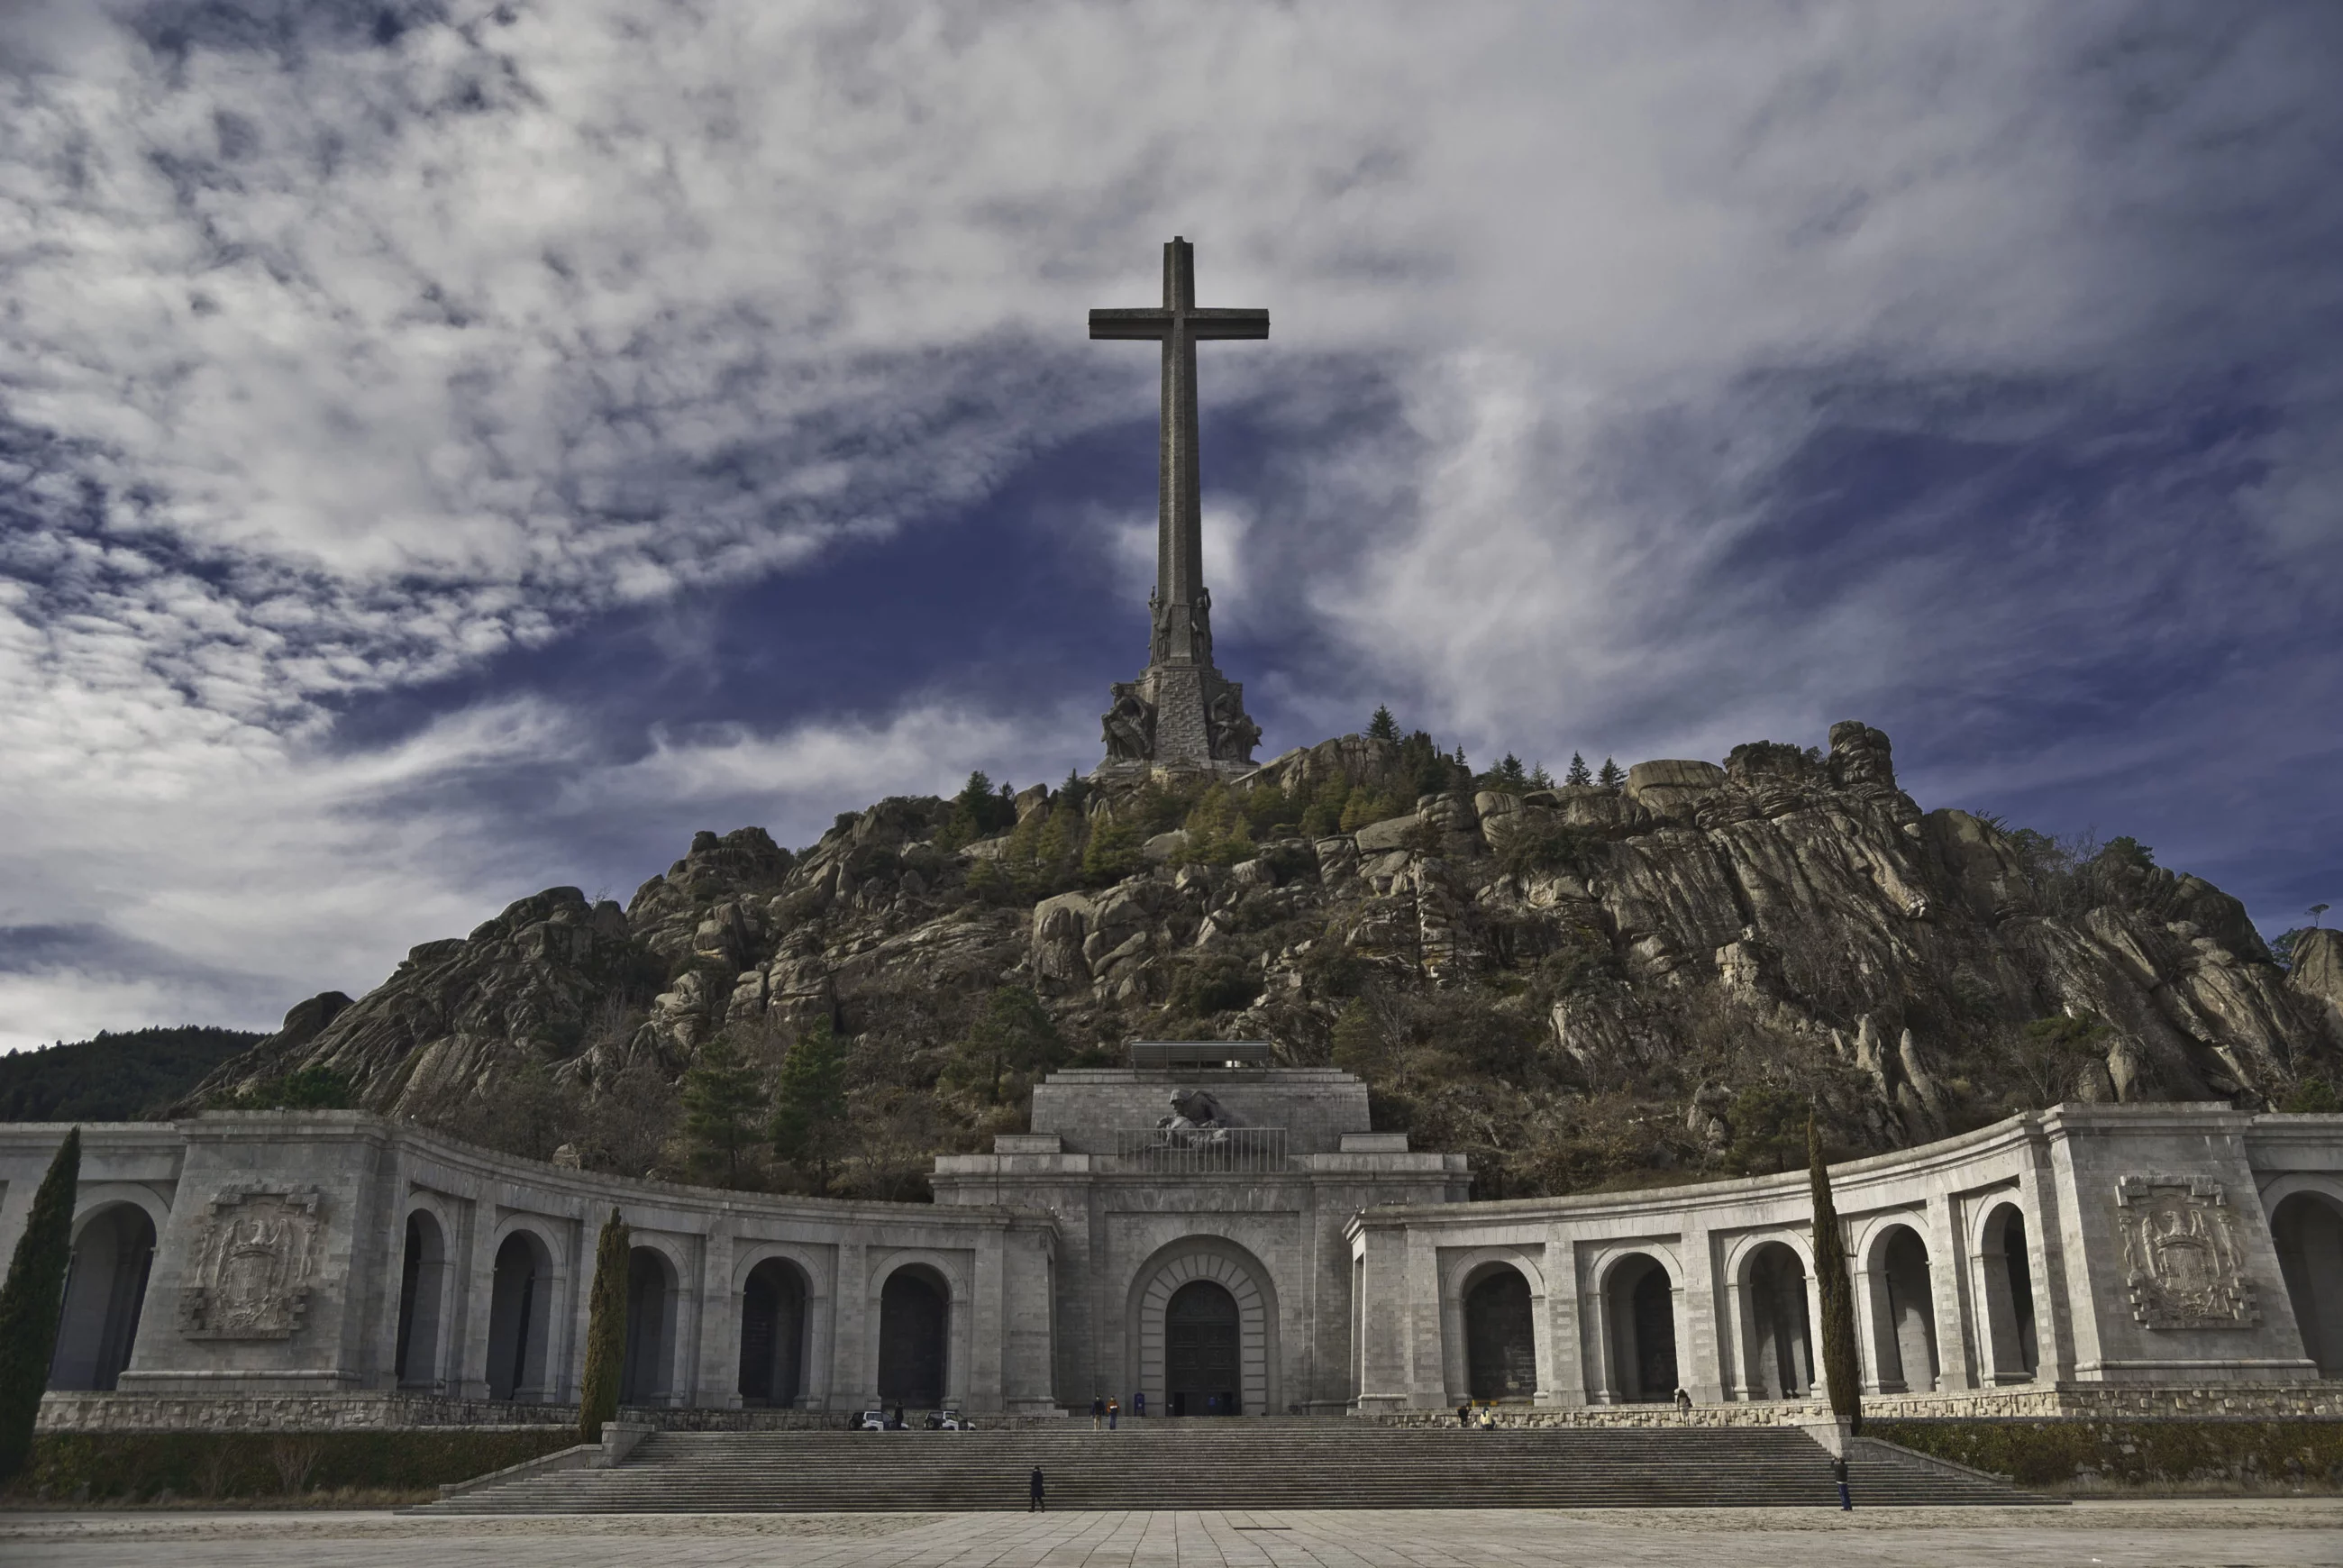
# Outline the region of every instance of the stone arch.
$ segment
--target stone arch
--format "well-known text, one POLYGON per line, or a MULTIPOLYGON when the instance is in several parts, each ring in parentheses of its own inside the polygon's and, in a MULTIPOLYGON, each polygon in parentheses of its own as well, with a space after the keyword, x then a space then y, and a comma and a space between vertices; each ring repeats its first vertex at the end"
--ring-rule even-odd
POLYGON ((2271 1211, 2271 1229, 2282 1276, 2307 1354, 2316 1363, 2321 1379, 2343 1379, 2343 1197, 2306 1184, 2279 1197, 2271 1211))
POLYGON ((409 1209, 403 1230, 397 1320, 393 1352, 394 1382, 400 1388, 438 1392, 447 1386, 443 1360, 447 1348, 443 1331, 452 1281, 447 1229, 443 1217, 432 1205, 418 1203, 409 1209))
POLYGON ((2028 1219, 2016 1200, 2006 1199, 1990 1204, 1977 1227, 1976 1246, 1981 1308, 1981 1346, 1989 1380, 1996 1384, 2027 1382, 2036 1379, 2039 1360, 2028 1219))
POLYGON ((951 1324, 954 1292, 942 1271, 928 1262, 907 1262, 890 1271, 880 1286, 879 1315, 877 1390, 883 1404, 922 1409, 950 1404, 953 1366, 951 1324))
POLYGON ((1766 1237, 1746 1247, 1736 1260, 1731 1282, 1737 1302, 1741 1365, 1740 1397, 1753 1402, 1807 1398, 1816 1380, 1812 1315, 1813 1274, 1805 1249, 1788 1238, 1766 1237))
POLYGON ((1151 1410, 1168 1413, 1166 1315, 1174 1294, 1192 1281, 1206 1281, 1224 1290, 1234 1306, 1237 1319, 1240 1413, 1263 1415, 1277 1410, 1281 1382, 1277 1362, 1277 1302, 1269 1271, 1248 1250, 1222 1237, 1200 1235, 1184 1238, 1160 1249, 1135 1271, 1126 1303, 1126 1342, 1131 1360, 1125 1369, 1125 1385, 1147 1397, 1151 1410))
POLYGON ((680 1271, 664 1248, 636 1241, 628 1249, 627 1332, 620 1383, 620 1404, 639 1407, 678 1403, 676 1367, 680 1298, 680 1271))
POLYGON ((1657 1249, 1636 1248, 1623 1251, 1606 1261, 1599 1277, 1605 1392, 1610 1403, 1668 1402, 1682 1381, 1679 1349, 1677 1299, 1680 1290, 1677 1275, 1657 1249))
POLYGON ((76 1216, 63 1303, 47 1385, 59 1390, 113 1391, 133 1354, 141 1321, 156 1240, 156 1228, 148 1206, 126 1198, 94 1202, 76 1216))
POLYGON ((744 1407, 796 1408, 813 1385, 810 1379, 814 1291, 811 1276, 800 1261, 782 1252, 769 1252, 750 1261, 741 1277, 739 1395, 744 1407))
POLYGON ((505 1226, 494 1250, 484 1381, 491 1398, 523 1402, 545 1402, 555 1396, 551 1336, 557 1321, 558 1253, 551 1240, 532 1225, 515 1223, 505 1226))
POLYGON ((1866 1295, 1870 1325, 1868 1357, 1872 1371, 1872 1392, 1885 1393, 1934 1392, 1941 1368, 1936 1334, 1934 1282, 1926 1241, 1916 1226, 1898 1221, 1879 1225, 1866 1240, 1860 1275, 1866 1295))

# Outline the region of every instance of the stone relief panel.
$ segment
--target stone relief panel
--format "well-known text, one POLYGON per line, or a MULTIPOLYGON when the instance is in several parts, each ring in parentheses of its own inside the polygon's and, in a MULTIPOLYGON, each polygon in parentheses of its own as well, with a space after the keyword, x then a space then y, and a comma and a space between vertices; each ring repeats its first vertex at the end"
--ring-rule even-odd
POLYGON ((213 1199, 191 1270, 192 1282, 181 1291, 178 1324, 186 1338, 203 1340, 289 1339, 302 1325, 322 1237, 317 1190, 231 1186, 213 1199))
POLYGON ((2154 1329, 2239 1328, 2256 1325, 2261 1319, 2251 1285, 2244 1277, 2234 1220, 2220 1183, 2207 1178, 2152 1176, 2124 1177, 2117 1184, 2117 1218, 2126 1251, 2127 1279, 2134 1319, 2154 1329))

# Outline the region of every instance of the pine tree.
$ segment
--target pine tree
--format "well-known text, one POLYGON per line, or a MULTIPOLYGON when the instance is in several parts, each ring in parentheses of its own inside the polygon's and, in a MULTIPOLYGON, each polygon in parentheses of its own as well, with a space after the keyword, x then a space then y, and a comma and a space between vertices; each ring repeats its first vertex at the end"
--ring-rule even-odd
POLYGON ((1367 737, 1373 739, 1396 742, 1399 739, 1399 733, 1395 719, 1386 705, 1379 705, 1367 729, 1367 737))
POLYGON ((836 1125, 844 1109, 844 1048, 829 1020, 823 1018, 799 1036, 783 1060, 777 1087, 771 1130, 774 1150, 784 1160, 814 1174, 820 1186, 827 1186, 835 1146, 836 1125))
POLYGON ((1529 776, 1529 784, 1534 790, 1551 789, 1554 785, 1554 781, 1541 761, 1534 766, 1529 776))
POLYGON ((1574 751, 1564 781, 1567 786, 1585 786, 1593 783, 1593 775, 1581 754, 1574 751))
POLYGON ((589 1300, 589 1318, 579 1409, 579 1441, 593 1444, 601 1442, 603 1423, 616 1417, 620 1395, 627 1329, 630 1232, 615 1206, 599 1234, 589 1300))
POLYGON ((71 1251, 71 1224, 77 1191, 81 1149, 79 1128, 70 1130, 34 1196, 25 1229, 16 1247, 4 1285, 0 1285, 0 1483, 18 1473, 29 1460, 41 1395, 45 1389, 55 1344, 71 1251))
POLYGON ((1624 783, 1626 776, 1611 758, 1606 758, 1596 776, 1596 782, 1605 788, 1618 788, 1624 783))
POLYGON ((1837 1219, 1816 1120, 1810 1113, 1807 1135, 1810 1171, 1814 1257, 1822 1318, 1821 1327, 1824 1369, 1833 1413, 1849 1423, 1850 1432, 1861 1432, 1860 1375, 1854 1317, 1854 1302, 1843 1231, 1837 1219))
POLYGON ((702 1047, 692 1068, 684 1074, 681 1089, 687 1161, 694 1173, 718 1180, 728 1189, 739 1186, 741 1154, 758 1136, 758 1123, 766 1101, 754 1068, 742 1060, 729 1036, 720 1031, 702 1047))

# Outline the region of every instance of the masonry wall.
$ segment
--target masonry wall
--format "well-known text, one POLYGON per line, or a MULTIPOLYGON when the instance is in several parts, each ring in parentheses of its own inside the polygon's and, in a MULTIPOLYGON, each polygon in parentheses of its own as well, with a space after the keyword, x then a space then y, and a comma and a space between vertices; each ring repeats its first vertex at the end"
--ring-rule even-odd
MULTIPOLYGON (((1835 1198, 1847 1235, 1866 1395, 1949 1397, 2026 1387, 2288 1385, 2316 1379, 2272 1241, 2268 1215, 2285 1195, 2308 1190, 2343 1206, 2343 1117, 2257 1116, 2202 1106, 2063 1107, 1920 1148, 1834 1168, 1835 1198), (2169 1271, 2171 1292, 2251 1302, 2229 1322, 2147 1322, 2158 1268, 2169 1271), (2125 1223, 2156 1193, 2177 1194, 2167 1259, 2146 1264, 2126 1248, 2125 1223)), ((1535 1329, 1538 1409, 1619 1407, 1674 1392, 1631 1388, 1632 1341, 1618 1282, 1656 1266, 1664 1272, 1678 1383, 1700 1403, 1754 1402, 1826 1393, 1816 1363, 1811 1387, 1787 1392, 1765 1385, 1752 1265, 1794 1256, 1814 1349, 1821 1313, 1812 1278, 1811 1209, 1804 1173, 1654 1191, 1468 1205, 1368 1210, 1348 1230, 1363 1294, 1357 1412, 1450 1410, 1471 1391, 1464 1299, 1491 1269, 1513 1270, 1530 1282, 1535 1329)))
MULTIPOLYGON (((515 1160, 356 1112, 216 1113, 171 1126, 135 1124, 87 1127, 75 1232, 126 1203, 151 1216, 156 1240, 132 1352, 115 1389, 159 1396, 319 1397, 370 1391, 515 1405, 568 1405, 580 1381, 594 1237, 614 1206, 669 1271, 655 1404, 676 1408, 739 1406, 741 1292, 750 1269, 769 1257, 786 1260, 808 1287, 801 1409, 836 1412, 876 1402, 879 1301, 889 1274, 909 1265, 928 1268, 948 1286, 948 1399, 972 1411, 1013 1413, 1051 1411, 1049 1291, 1056 1233, 1047 1216, 977 1204, 954 1207, 799 1200, 614 1179, 515 1160), (256 1279, 278 1267, 279 1216, 290 1201, 304 1206, 299 1323, 288 1332, 204 1334, 187 1305, 226 1216, 265 1213, 238 1267, 256 1279), (495 1388, 489 1361, 499 1311, 498 1250, 516 1236, 540 1261, 530 1287, 539 1370, 512 1389, 495 1388), (431 1325, 401 1377, 397 1352, 408 1217, 422 1216, 443 1260, 420 1281, 411 1318, 431 1325)), ((65 1128, 22 1123, 0 1129, 0 1246, 14 1247, 32 1193, 65 1128)))

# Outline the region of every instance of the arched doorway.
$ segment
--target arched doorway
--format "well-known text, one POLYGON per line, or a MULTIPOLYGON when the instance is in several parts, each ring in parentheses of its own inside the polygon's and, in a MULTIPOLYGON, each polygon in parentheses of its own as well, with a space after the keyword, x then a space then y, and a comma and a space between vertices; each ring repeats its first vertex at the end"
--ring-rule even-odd
POLYGON ((1164 1321, 1166 1413, 1174 1416, 1236 1415, 1242 1412, 1239 1311, 1234 1297, 1217 1282, 1192 1279, 1174 1292, 1166 1306, 1164 1321))
POLYGON ((486 1380, 491 1398, 537 1403, 548 1398, 546 1344, 552 1304, 551 1256, 546 1242, 530 1231, 516 1231, 499 1245, 493 1270, 486 1380))
MULTIPOLYGON (((1221 1403, 1229 1413, 1260 1415, 1280 1410, 1282 1381, 1279 1365, 1278 1302, 1272 1274, 1257 1257, 1224 1237, 1195 1233, 1158 1248, 1132 1272, 1125 1301, 1126 1358, 1119 1385, 1134 1394, 1144 1393, 1150 1413, 1172 1414, 1174 1407, 1169 1365, 1172 1301, 1194 1282, 1215 1285, 1235 1307, 1235 1381, 1223 1382, 1221 1373, 1183 1372, 1190 1385, 1182 1392, 1196 1396, 1178 1402, 1190 1414, 1208 1414, 1210 1394, 1232 1394, 1221 1403)), ((1217 1299, 1201 1292, 1182 1303, 1183 1337, 1192 1338, 1201 1302, 1212 1302, 1221 1316, 1217 1299)), ((1094 1392, 1114 1392, 1111 1389, 1076 1391, 1082 1402, 1094 1392)))
POLYGON ((906 1265, 889 1274, 881 1292, 878 1392, 882 1403, 911 1409, 931 1409, 944 1404, 948 1370, 949 1288, 939 1273, 924 1265, 906 1265))
POLYGON ((2272 1229, 2282 1274, 2307 1353, 2317 1363, 2320 1378, 2343 1378, 2343 1207, 2321 1194, 2297 1192, 2281 1201, 2272 1217, 2272 1229))
POLYGON ((628 1256, 627 1338, 620 1383, 620 1403, 640 1406, 669 1402, 671 1394, 676 1309, 675 1271, 665 1255, 654 1247, 633 1247, 628 1256))
POLYGON ((426 1210, 411 1211, 406 1225, 395 1357, 396 1379, 399 1387, 436 1390, 443 1385, 439 1368, 441 1309, 447 1265, 444 1233, 436 1217, 426 1210))
POLYGON ((1871 1278, 1875 1382, 1880 1392, 1933 1392, 1939 1371, 1929 1262, 1925 1243, 1911 1226, 1890 1226, 1875 1249, 1871 1278))
POLYGON ((1814 1369, 1806 1268, 1795 1250, 1775 1241, 1755 1248, 1745 1266, 1742 1285, 1743 1307, 1747 1318, 1744 1351, 1748 1359, 1745 1382, 1749 1400, 1766 1401, 1803 1398, 1813 1391, 1814 1369))
POLYGON ((2038 1353, 2026 1225, 2022 1211, 2014 1203, 2002 1203, 1989 1213, 1981 1234, 1980 1262, 1986 1304, 1986 1349, 1992 1380, 1996 1384, 2032 1382, 2038 1367, 2038 1353))
POLYGON ((1466 1342, 1468 1393, 1475 1401, 1529 1402, 1538 1392, 1533 1298, 1529 1282, 1517 1269, 1501 1264, 1491 1267, 1466 1289, 1463 1303, 1466 1342))
POLYGON ((803 1392, 809 1291, 799 1267, 784 1260, 770 1257, 754 1266, 744 1285, 741 1319, 741 1352, 739 1390, 744 1407, 794 1408, 803 1392))
POLYGON ((86 1218, 75 1237, 48 1385, 60 1390, 114 1391, 135 1347, 156 1238, 154 1224, 144 1210, 130 1202, 105 1206, 86 1218))
POLYGON ((1664 1265, 1649 1254, 1634 1253, 1614 1265, 1605 1293, 1606 1314, 1610 1322, 1612 1389, 1620 1402, 1666 1402, 1678 1385, 1673 1282, 1664 1265))

